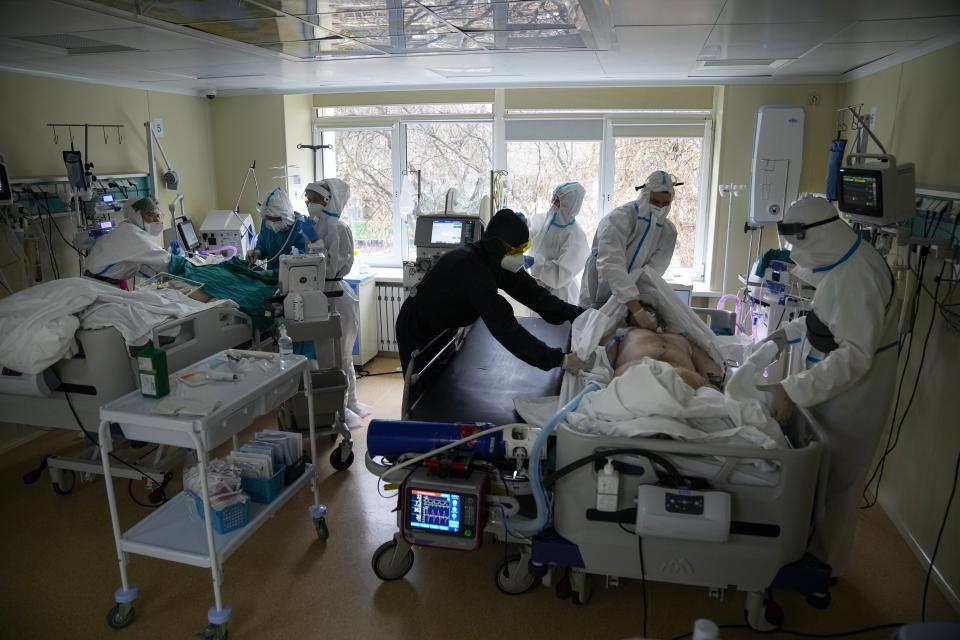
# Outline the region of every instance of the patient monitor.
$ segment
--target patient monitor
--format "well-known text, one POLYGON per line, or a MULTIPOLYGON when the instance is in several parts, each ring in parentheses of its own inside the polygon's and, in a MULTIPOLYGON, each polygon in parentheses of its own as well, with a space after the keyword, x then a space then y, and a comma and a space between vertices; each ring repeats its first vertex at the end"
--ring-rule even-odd
POLYGON ((915 215, 915 168, 913 163, 897 164, 895 157, 887 154, 849 154, 847 160, 848 164, 840 168, 840 187, 838 207, 842 212, 847 213, 854 222, 877 225, 887 225, 911 218, 915 215), (863 162, 869 159, 877 162, 863 162))
POLYGON ((328 301, 324 292, 325 278, 325 256, 318 254, 298 254, 280 256, 279 279, 280 294, 284 296, 284 315, 288 320, 296 322, 324 320, 329 317, 328 301))

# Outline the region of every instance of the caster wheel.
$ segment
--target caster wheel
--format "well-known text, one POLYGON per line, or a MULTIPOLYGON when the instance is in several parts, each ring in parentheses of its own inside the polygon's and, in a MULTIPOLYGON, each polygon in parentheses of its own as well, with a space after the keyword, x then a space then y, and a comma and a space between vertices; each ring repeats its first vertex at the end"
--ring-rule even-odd
POLYGON ((209 624, 206 628, 199 636, 205 640, 229 640, 229 632, 226 624, 209 624))
POLYGON ((76 483, 76 474, 73 470, 68 470, 60 475, 60 481, 56 481, 52 483, 52 489, 57 495, 66 496, 72 492, 76 483))
POLYGON ((831 595, 828 591, 827 593, 811 593, 807 594, 806 599, 807 603, 813 608, 823 610, 829 608, 831 601, 831 595))
POLYGON ((521 595, 532 589, 537 584, 538 578, 531 574, 519 555, 513 555, 498 566, 495 576, 495 582, 498 589, 508 595, 521 595))
POLYGON ((133 623, 135 618, 135 611, 131 605, 118 603, 111 608, 106 617, 106 621, 109 626, 114 629, 122 629, 133 623))
POLYGON ((592 580, 590 575, 586 574, 572 575, 571 582, 572 592, 571 599, 574 605, 578 606, 582 606, 588 603, 592 595, 592 580))
POLYGON ((344 459, 341 454, 341 447, 339 446, 332 451, 329 459, 332 467, 338 471, 343 471, 349 468, 354 461, 355 457, 352 449, 344 459))
POLYGON ((384 581, 393 581, 404 577, 414 564, 414 554, 412 548, 407 547, 405 553, 398 551, 398 541, 390 540, 379 547, 375 552, 372 559, 372 568, 377 577, 384 581))
POLYGON ((555 593, 556 597, 562 600, 569 599, 573 596, 573 591, 569 576, 568 574, 557 582, 555 586, 555 593))
POLYGON ((318 518, 314 520, 316 532, 319 540, 324 541, 328 539, 330 534, 329 529, 326 523, 325 518, 318 518))

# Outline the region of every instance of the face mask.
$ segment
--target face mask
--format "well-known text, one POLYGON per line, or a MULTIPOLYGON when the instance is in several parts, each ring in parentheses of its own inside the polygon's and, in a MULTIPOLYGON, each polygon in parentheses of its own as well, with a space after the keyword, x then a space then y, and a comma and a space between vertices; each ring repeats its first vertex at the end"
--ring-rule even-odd
POLYGON ((163 232, 164 228, 163 222, 149 222, 144 224, 144 229, 148 234, 153 236, 158 235, 163 232))
POLYGON ((659 218, 663 218, 669 213, 671 206, 670 204, 660 207, 655 206, 651 204, 651 211, 653 215, 659 218))
POLYGON ((501 263, 502 268, 513 273, 519 272, 523 267, 524 263, 523 254, 513 256, 507 255, 502 258, 501 263))
POLYGON ((307 204, 307 209, 309 214, 314 217, 319 217, 323 215, 324 210, 324 206, 320 203, 314 203, 312 202, 307 204))

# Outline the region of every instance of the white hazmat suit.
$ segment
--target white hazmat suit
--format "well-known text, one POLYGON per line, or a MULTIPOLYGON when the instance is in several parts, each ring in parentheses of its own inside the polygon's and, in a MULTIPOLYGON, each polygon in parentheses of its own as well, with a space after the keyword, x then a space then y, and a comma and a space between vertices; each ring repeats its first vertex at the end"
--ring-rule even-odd
MULTIPOLYGON (((347 378, 347 424, 352 427, 359 426, 360 419, 370 413, 370 408, 357 400, 356 392, 356 377, 353 365, 352 351, 359 331, 359 303, 350 286, 342 279, 352 270, 354 246, 352 231, 347 223, 339 219, 350 198, 350 186, 341 179, 330 178, 308 184, 305 191, 313 191, 326 200, 325 204, 312 203, 308 205, 309 214, 314 220, 319 239, 308 247, 308 251, 324 251, 326 255, 326 292, 342 291, 342 295, 328 299, 332 311, 339 312, 341 320, 341 365, 347 378)), ((320 351, 318 360, 322 358, 320 351)))
POLYGON ((662 276, 670 264, 677 240, 677 230, 673 222, 667 219, 670 206, 659 208, 651 206, 650 194, 654 192, 668 192, 672 199, 674 192, 674 179, 664 171, 656 171, 648 177, 636 200, 613 210, 600 221, 582 277, 579 305, 586 308, 600 308, 612 295, 622 303, 639 299, 640 294, 635 283, 638 271, 647 264, 662 276))
POLYGON ((590 251, 586 235, 576 220, 586 193, 585 188, 577 182, 568 182, 558 186, 553 193, 553 198, 559 201, 559 205, 554 204, 542 220, 533 222, 532 226, 538 229, 533 238, 531 252, 534 262, 529 271, 532 276, 555 296, 571 304, 576 304, 580 292, 577 277, 583 269, 585 261, 590 251))
POLYGON ((798 266, 793 272, 816 286, 811 315, 791 321, 782 329, 789 344, 801 344, 804 370, 781 381, 784 391, 795 404, 808 409, 818 423, 826 454, 827 474, 823 504, 815 516, 815 531, 810 551, 832 566, 834 576, 842 574, 848 562, 856 524, 857 500, 889 414, 896 374, 898 307, 893 276, 882 256, 839 218, 833 205, 822 198, 803 198, 787 210, 780 228, 783 239, 792 244, 791 257, 798 266), (827 220, 832 221, 800 230, 800 226, 827 220))
POLYGON ((170 254, 157 244, 156 237, 164 229, 161 222, 144 223, 141 211, 148 211, 159 215, 159 207, 154 199, 148 196, 134 201, 124 202, 123 211, 126 219, 110 232, 98 239, 90 251, 84 263, 85 270, 97 276, 119 281, 130 279, 139 273, 147 277, 165 271, 170 259, 170 254))

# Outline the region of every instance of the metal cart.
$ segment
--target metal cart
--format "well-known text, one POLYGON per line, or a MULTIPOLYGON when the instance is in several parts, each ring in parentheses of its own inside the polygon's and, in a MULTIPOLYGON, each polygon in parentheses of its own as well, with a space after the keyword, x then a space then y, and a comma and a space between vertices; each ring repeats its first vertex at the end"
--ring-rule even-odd
MULTIPOLYGON (((227 639, 227 624, 233 611, 222 600, 222 563, 298 491, 309 482, 313 491, 314 501, 309 510, 321 540, 326 540, 325 506, 320 503, 315 461, 317 452, 312 386, 308 359, 303 356, 290 356, 282 363, 278 354, 264 354, 264 369, 242 375, 238 381, 215 382, 196 388, 185 387, 171 375, 171 396, 220 401, 219 407, 203 417, 158 415, 155 411, 160 400, 148 398, 135 391, 104 405, 100 411, 99 439, 108 500, 121 577, 121 586, 115 593, 115 605, 107 614, 107 624, 113 628, 124 628, 134 621, 133 603, 138 597, 138 588, 130 583, 127 574, 128 554, 136 554, 211 569, 215 604, 208 612, 207 638, 227 639), (299 391, 301 383, 308 406, 311 457, 303 474, 269 504, 251 503, 248 524, 225 534, 216 533, 213 527, 206 473, 209 451, 232 438, 235 447, 239 446, 237 434, 252 424, 255 419, 275 409, 299 391), (203 509, 202 519, 198 515, 193 496, 183 491, 125 532, 121 531, 113 482, 111 423, 118 423, 126 438, 195 450, 199 461, 203 509)), ((227 356, 225 350, 189 367, 183 371, 202 368, 215 359, 227 356)))

